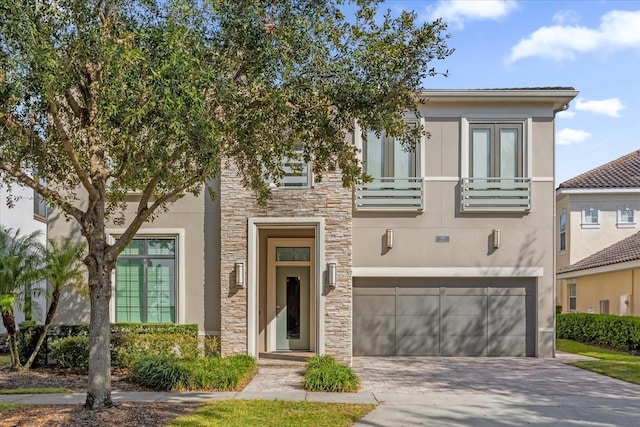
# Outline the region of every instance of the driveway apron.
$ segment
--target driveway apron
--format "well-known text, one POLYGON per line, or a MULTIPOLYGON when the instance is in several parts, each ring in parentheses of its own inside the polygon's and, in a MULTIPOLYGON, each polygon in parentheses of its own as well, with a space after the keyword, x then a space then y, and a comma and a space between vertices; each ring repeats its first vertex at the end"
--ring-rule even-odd
POLYGON ((362 379, 362 391, 371 392, 382 405, 358 422, 355 426, 519 426, 526 425, 549 426, 640 426, 640 386, 603 376, 568 365, 557 359, 519 358, 486 358, 388 357, 384 358, 356 357, 353 366, 362 379))

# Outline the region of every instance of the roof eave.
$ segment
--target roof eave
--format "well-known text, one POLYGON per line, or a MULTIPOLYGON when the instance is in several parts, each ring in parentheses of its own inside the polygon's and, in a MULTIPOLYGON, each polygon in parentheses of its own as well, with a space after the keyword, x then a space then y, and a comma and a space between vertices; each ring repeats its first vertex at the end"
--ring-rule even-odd
POLYGON ((579 91, 572 89, 473 89, 466 90, 453 89, 435 89, 431 90, 423 90, 417 93, 417 97, 425 99, 426 102, 432 101, 441 102, 477 101, 490 100, 496 102, 545 102, 552 103, 554 110, 564 107, 566 105, 579 94, 579 91))

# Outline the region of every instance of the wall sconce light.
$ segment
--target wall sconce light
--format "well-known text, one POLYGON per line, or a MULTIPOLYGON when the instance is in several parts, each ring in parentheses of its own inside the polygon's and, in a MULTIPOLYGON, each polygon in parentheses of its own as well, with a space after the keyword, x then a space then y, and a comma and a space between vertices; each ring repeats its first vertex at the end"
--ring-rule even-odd
POLYGON ((386 245, 387 249, 391 249, 393 248, 394 240, 394 230, 392 229, 387 229, 386 232, 386 245))
POLYGON ((244 287, 245 283, 245 279, 244 262, 238 262, 236 263, 235 264, 235 275, 236 285, 241 288, 244 287))
POLYGON ((493 229, 492 232, 493 247, 494 249, 498 249, 500 247, 501 243, 501 233, 500 229, 493 229))
POLYGON ((331 262, 327 264, 327 278, 328 286, 332 288, 336 287, 337 279, 337 266, 335 262, 331 262))

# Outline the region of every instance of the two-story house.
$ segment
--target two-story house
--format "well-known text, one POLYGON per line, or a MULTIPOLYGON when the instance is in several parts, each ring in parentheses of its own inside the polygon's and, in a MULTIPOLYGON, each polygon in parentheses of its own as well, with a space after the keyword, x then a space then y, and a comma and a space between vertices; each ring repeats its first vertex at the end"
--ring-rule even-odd
MULTIPOLYGON (((342 187, 340 173, 328 173, 317 183, 307 166, 291 167, 265 207, 258 206, 252 191, 245 189, 231 164, 212 185, 218 196, 214 201, 205 193, 180 199, 152 223, 145 225, 117 261, 111 314, 114 321, 198 323, 203 334, 220 335, 222 354, 243 353, 254 355, 284 351, 329 353, 348 363, 353 355, 554 356, 554 113, 565 109, 578 92, 569 87, 471 90, 426 90, 416 96, 422 119, 407 119, 424 126, 428 135, 416 142, 415 150, 406 150, 393 138, 358 128, 347 140, 361 151, 363 166, 375 180, 352 189, 342 187)), ((76 295, 66 295, 72 309, 60 314, 60 322, 86 320, 89 306, 76 295)), ((56 217, 49 222, 53 234, 74 234, 71 224, 56 217)), ((115 237, 123 231, 114 226, 108 232, 115 237)))
POLYGON ((640 211, 640 149, 564 182, 556 189, 557 243, 557 302, 565 312, 572 311, 627 315, 638 315, 640 308, 640 240, 637 222, 640 211))

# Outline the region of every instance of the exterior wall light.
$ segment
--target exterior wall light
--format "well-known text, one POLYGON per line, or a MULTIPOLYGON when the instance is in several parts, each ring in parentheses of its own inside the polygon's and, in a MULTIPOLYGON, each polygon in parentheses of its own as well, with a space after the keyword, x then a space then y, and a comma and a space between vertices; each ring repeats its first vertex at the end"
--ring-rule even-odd
POLYGON ((394 244, 394 230, 392 229, 387 229, 386 232, 386 245, 387 249, 392 249, 394 244))
POLYGON ((327 264, 327 278, 328 286, 332 288, 335 288, 337 281, 337 265, 335 262, 331 262, 327 264))
POLYGON ((500 247, 501 243, 501 233, 500 229, 493 229, 492 232, 493 247, 494 249, 498 249, 500 247))
POLYGON ((245 275, 244 262, 236 262, 235 265, 235 275, 236 285, 241 288, 243 288, 245 284, 245 275))

